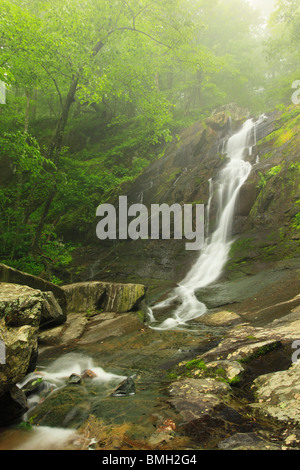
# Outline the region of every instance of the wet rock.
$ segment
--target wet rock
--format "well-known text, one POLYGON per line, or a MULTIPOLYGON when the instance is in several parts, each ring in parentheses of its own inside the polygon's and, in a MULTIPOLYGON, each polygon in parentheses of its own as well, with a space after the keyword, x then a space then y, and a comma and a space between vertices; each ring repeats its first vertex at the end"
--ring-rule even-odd
POLYGON ((129 377, 123 381, 111 394, 112 397, 122 397, 126 396, 135 395, 136 391, 134 382, 133 377, 129 377))
POLYGON ((44 347, 45 346, 54 346, 63 345, 65 346, 81 337, 85 330, 88 320, 85 315, 81 314, 69 314, 66 322, 62 325, 46 330, 40 331, 39 336, 39 344, 44 347))
POLYGON ((34 393, 39 393, 44 387, 43 381, 42 377, 35 377, 24 384, 21 388, 21 390, 26 394, 24 395, 29 396, 34 393))
POLYGON ((170 402, 180 414, 184 423, 187 424, 204 419, 207 415, 212 415, 217 406, 221 404, 226 396, 229 396, 231 392, 231 388, 227 383, 221 382, 211 378, 205 379, 185 379, 173 383, 170 391, 170 402))
POLYGON ((221 307, 232 304, 244 302, 259 295, 265 295, 265 291, 277 282, 284 281, 287 274, 284 270, 269 269, 271 270, 266 270, 252 276, 245 276, 240 279, 219 283, 200 289, 196 292, 196 297, 210 309, 221 307))
POLYGON ((4 394, 1 398, 0 407, 0 426, 7 426, 13 424, 19 420, 25 412, 29 409, 25 393, 21 390, 15 385, 11 386, 9 391, 4 394))
POLYGON ((86 282, 68 285, 63 287, 67 297, 68 312, 76 312, 99 311, 125 313, 136 309, 145 296, 146 290, 145 286, 138 284, 122 284, 102 282, 86 282))
POLYGON ((82 382, 82 377, 80 375, 76 374, 71 374, 67 381, 68 384, 81 384, 82 382))
POLYGON ((85 370, 81 375, 81 376, 84 380, 85 378, 92 379, 97 377, 97 374, 91 370, 85 370))
POLYGON ((244 217, 248 217, 259 193, 258 184, 250 182, 251 183, 246 183, 242 187, 240 191, 240 196, 237 201, 237 206, 236 204, 235 212, 236 216, 244 217))
POLYGON ((174 421, 170 419, 166 419, 158 428, 156 431, 147 441, 150 446, 154 447, 166 444, 174 440, 175 437, 176 425, 174 421))
POLYGON ((41 403, 28 412, 28 418, 34 425, 77 429, 88 417, 91 409, 91 405, 89 399, 89 395, 85 387, 79 384, 69 384, 67 386, 57 390, 52 393, 41 403))
POLYGON ((129 334, 135 332, 140 332, 141 328, 141 323, 135 314, 130 313, 121 315, 115 314, 111 319, 103 320, 102 322, 102 315, 95 317, 89 322, 85 331, 81 338, 77 341, 79 345, 84 345, 102 342, 102 341, 107 340, 110 338, 121 337, 129 334))
POLYGON ((215 312, 206 314, 202 316, 198 319, 197 320, 198 323, 202 323, 208 326, 226 326, 230 325, 235 324, 242 321, 240 316, 237 314, 233 312, 225 311, 221 311, 219 312, 215 312))
POLYGON ((261 437, 254 432, 249 433, 237 433, 229 438, 222 441, 218 444, 218 448, 225 450, 281 450, 280 446, 273 443, 267 441, 261 437))

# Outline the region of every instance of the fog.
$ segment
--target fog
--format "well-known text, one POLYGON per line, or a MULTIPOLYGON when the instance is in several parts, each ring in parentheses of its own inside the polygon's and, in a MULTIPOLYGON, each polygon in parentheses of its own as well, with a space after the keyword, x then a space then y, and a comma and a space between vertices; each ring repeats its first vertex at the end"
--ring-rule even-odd
POLYGON ((256 8, 260 9, 264 15, 269 16, 272 11, 274 8, 277 2, 277 0, 248 0, 250 4, 254 6, 256 8))

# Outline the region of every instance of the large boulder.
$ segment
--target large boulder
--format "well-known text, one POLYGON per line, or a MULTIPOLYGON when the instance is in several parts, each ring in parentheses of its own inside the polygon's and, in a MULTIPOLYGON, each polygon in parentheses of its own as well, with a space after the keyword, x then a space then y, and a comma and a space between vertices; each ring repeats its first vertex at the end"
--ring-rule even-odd
POLYGON ((0 283, 0 388, 0 425, 6 425, 20 417, 27 410, 26 399, 16 388, 16 384, 23 380, 25 376, 35 368, 38 354, 38 334, 40 330, 40 325, 60 321, 64 314, 55 299, 52 292, 45 292, 25 286, 7 283, 0 283))
POLYGON ((4 317, 7 326, 13 326, 32 325, 42 327, 55 326, 64 323, 66 319, 66 315, 61 308, 52 291, 44 292, 27 286, 15 284, 0 282, 0 318, 4 317))
POLYGON ((30 288, 37 289, 43 292, 52 292, 60 306, 64 314, 66 310, 66 299, 65 294, 62 288, 50 282, 36 276, 31 275, 15 269, 0 263, 0 282, 5 283, 9 283, 32 287, 30 288))
POLYGON ((5 319, 0 319, 0 339, 5 345, 5 363, 0 365, 0 397, 14 385, 23 379, 27 373, 35 364, 35 359, 37 355, 38 347, 37 337, 38 331, 38 326, 24 325, 20 327, 8 328, 5 324, 5 319))
POLYGON ((137 309, 141 301, 144 299, 146 292, 145 286, 138 284, 125 284, 102 282, 93 281, 95 282, 85 282, 63 286, 63 289, 66 294, 67 302, 67 309, 68 313, 75 312, 83 312, 100 310, 108 312, 124 313, 135 310, 137 309))
POLYGON ((252 388, 256 391, 257 403, 252 404, 252 407, 255 408, 267 416, 278 419, 280 421, 292 423, 299 425, 300 421, 300 386, 299 382, 300 376, 300 361, 292 365, 288 370, 276 372, 259 376, 254 382, 252 388))

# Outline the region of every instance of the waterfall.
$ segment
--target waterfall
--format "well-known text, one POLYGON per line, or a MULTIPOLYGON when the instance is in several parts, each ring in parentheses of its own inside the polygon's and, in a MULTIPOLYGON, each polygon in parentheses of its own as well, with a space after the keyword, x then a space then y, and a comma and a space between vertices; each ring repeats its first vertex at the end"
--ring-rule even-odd
POLYGON ((239 131, 230 137, 225 145, 224 151, 229 159, 228 163, 220 172, 217 183, 209 180, 210 193, 207 211, 207 220, 209 221, 214 186, 218 187, 216 197, 218 205, 216 228, 212 235, 207 238, 196 262, 183 280, 169 298, 151 308, 151 316, 152 324, 155 319, 153 312, 176 304, 176 308, 171 317, 164 321, 158 326, 152 326, 156 329, 168 329, 175 328, 206 313, 207 307, 196 298, 195 292, 200 288, 207 286, 218 279, 227 260, 232 243, 231 234, 235 206, 240 189, 247 179, 251 171, 252 165, 243 159, 247 156, 251 156, 253 147, 256 143, 256 128, 266 118, 262 115, 258 121, 247 120, 239 131))

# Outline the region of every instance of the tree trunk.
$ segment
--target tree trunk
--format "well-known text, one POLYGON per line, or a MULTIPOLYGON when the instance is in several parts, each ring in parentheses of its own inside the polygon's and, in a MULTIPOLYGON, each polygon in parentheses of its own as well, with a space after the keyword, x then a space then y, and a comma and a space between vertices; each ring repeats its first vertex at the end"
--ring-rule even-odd
POLYGON ((39 224, 35 232, 35 236, 31 247, 31 253, 35 254, 37 252, 39 245, 39 243, 43 230, 46 220, 48 214, 52 203, 54 198, 56 194, 56 187, 54 187, 48 196, 48 197, 45 204, 43 213, 39 222, 39 224))
POLYGON ((78 84, 78 76, 72 78, 72 80, 67 97, 65 102, 59 119, 52 139, 48 148, 47 157, 53 161, 58 168, 59 163, 63 140, 65 128, 68 120, 70 110, 73 103, 74 102, 78 84))
MULTIPOLYGON (((67 97, 65 102, 59 119, 53 136, 47 151, 47 157, 53 161, 56 167, 56 172, 59 169, 60 157, 62 147, 65 128, 67 123, 70 110, 73 103, 74 102, 78 84, 78 76, 72 78, 72 80, 67 97)), ((46 200, 43 212, 38 226, 36 230, 34 239, 31 248, 31 253, 36 253, 47 217, 53 201, 57 191, 56 183, 54 185, 46 200)))

